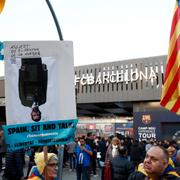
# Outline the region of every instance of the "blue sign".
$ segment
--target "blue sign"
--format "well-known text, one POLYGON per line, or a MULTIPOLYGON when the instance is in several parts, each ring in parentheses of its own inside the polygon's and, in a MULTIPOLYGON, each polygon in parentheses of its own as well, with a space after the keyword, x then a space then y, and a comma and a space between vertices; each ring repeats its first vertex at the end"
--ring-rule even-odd
POLYGON ((120 128, 124 129, 129 128, 133 128, 133 123, 115 123, 115 128, 120 128))
POLYGON ((35 146, 46 146, 58 144, 65 144, 69 142, 74 140, 74 132, 75 132, 78 121, 77 119, 74 119, 70 120, 62 120, 52 121, 33 123, 11 125, 3 126, 5 138, 6 140, 7 148, 9 151, 13 151, 19 149, 35 146))

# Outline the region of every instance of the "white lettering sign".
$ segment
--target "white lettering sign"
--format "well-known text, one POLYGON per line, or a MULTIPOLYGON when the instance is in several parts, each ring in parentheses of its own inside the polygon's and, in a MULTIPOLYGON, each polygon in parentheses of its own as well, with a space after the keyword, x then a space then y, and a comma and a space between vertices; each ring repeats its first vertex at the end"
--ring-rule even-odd
POLYGON ((130 82, 134 82, 138 80, 143 80, 143 79, 147 80, 151 80, 152 83, 156 78, 157 80, 157 68, 155 71, 151 66, 148 70, 148 67, 145 67, 144 71, 140 71, 136 68, 137 69, 127 69, 123 71, 123 70, 118 71, 120 70, 113 71, 115 70, 109 71, 99 72, 95 78, 92 73, 88 74, 82 74, 82 76, 80 77, 76 75, 75 76, 75 84, 76 86, 79 82, 82 86, 86 85, 101 84, 115 83, 124 82, 128 83, 130 82))
POLYGON ((152 139, 156 140, 156 127, 138 127, 138 136, 140 141, 144 140, 148 140, 152 139))

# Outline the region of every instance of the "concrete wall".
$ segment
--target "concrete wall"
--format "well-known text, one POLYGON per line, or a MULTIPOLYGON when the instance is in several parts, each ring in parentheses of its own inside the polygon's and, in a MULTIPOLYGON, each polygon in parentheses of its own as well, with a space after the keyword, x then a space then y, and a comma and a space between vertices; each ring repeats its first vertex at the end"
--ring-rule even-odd
MULTIPOLYGON (((166 60, 166 56, 156 56, 158 57, 153 57, 137 59, 122 61, 107 63, 89 65, 76 67, 75 69, 75 73, 77 77, 86 77, 92 75, 97 80, 99 73, 103 74, 104 72, 107 76, 108 72, 111 76, 112 73, 120 72, 123 74, 127 72, 129 73, 136 70, 140 71, 144 73, 147 71, 148 77, 149 78, 150 73, 152 68, 157 78, 152 80, 153 79, 148 79, 142 78, 144 79, 138 79, 134 81, 128 81, 108 83, 107 82, 82 85, 81 82, 76 83, 77 103, 85 103, 108 102, 112 102, 135 101, 150 101, 159 100, 161 95, 161 91, 164 75, 165 66, 166 60)), ((83 83, 87 83, 84 80, 83 83)))

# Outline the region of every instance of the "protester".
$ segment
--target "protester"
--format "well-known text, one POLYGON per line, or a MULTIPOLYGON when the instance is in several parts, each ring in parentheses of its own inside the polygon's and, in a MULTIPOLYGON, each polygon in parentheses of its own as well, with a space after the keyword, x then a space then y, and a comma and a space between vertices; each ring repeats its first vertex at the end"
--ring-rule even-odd
MULTIPOLYGON (((128 160, 130 160, 130 152, 132 144, 132 138, 131 138, 128 136, 127 136, 124 141, 124 144, 127 148, 128 153, 127 151, 128 154, 127 155, 128 160)), ((145 142, 144 145, 145 147, 145 142)))
POLYGON ((29 157, 28 167, 27 171, 26 178, 28 178, 29 173, 32 167, 35 165, 34 156, 36 152, 41 152, 43 150, 42 147, 34 146, 35 147, 30 147, 30 148, 26 150, 26 153, 29 157))
POLYGON ((3 130, 0 130, 0 171, 1 173, 3 162, 3 158, 5 155, 6 149, 6 145, 5 141, 4 134, 3 130))
POLYGON ((68 164, 68 149, 67 144, 64 145, 63 158, 63 166, 64 168, 68 166, 67 162, 68 164))
POLYGON ((77 176, 77 180, 89 180, 90 175, 88 174, 90 166, 90 158, 93 154, 92 150, 91 150, 90 146, 85 143, 85 139, 84 137, 80 137, 79 139, 80 145, 76 146, 75 150, 76 162, 76 168, 77 176))
POLYGON ((178 174, 176 173, 172 167, 173 166, 169 166, 169 156, 167 152, 163 147, 159 146, 152 146, 147 152, 143 163, 140 164, 137 171, 132 173, 129 177, 128 180, 142 180, 146 179, 157 180, 180 180, 180 178, 178 174))
POLYGON ((176 158, 177 164, 176 165, 180 167, 180 150, 178 150, 176 154, 176 158))
POLYGON ((106 146, 106 142, 103 136, 100 141, 98 143, 98 152, 100 153, 99 166, 102 168, 104 164, 105 160, 106 153, 107 147, 106 146))
POLYGON ((168 147, 167 150, 168 154, 171 159, 174 166, 176 166, 177 163, 176 158, 176 154, 177 152, 175 144, 172 142, 170 142, 168 147))
POLYGON ((145 146, 145 150, 146 152, 153 146, 154 142, 151 138, 150 140, 148 140, 145 146))
POLYGON ((93 154, 90 158, 90 163, 91 161, 89 170, 90 172, 89 171, 90 175, 93 170, 93 173, 94 177, 95 177, 97 176, 96 171, 96 167, 97 153, 97 147, 94 141, 95 140, 95 136, 91 133, 93 132, 89 132, 88 131, 87 136, 85 140, 87 145, 89 145, 93 153, 93 154))
POLYGON ((119 149, 119 156, 117 156, 113 158, 111 163, 112 165, 112 180, 127 180, 129 176, 134 170, 134 168, 132 164, 127 158, 127 148, 125 146, 121 146, 119 149))
POLYGON ((36 166, 32 167, 32 169, 29 175, 28 180, 58 180, 57 176, 58 170, 58 159, 56 154, 52 153, 47 153, 47 162, 45 162, 45 157, 44 152, 40 152, 42 153, 36 153, 35 156, 35 162, 36 166))
POLYGON ((68 157, 69 159, 70 167, 69 171, 73 171, 73 168, 74 170, 76 166, 75 163, 75 159, 74 155, 76 144, 76 142, 74 141, 70 142, 67 144, 67 146, 68 157))
POLYGON ((5 161, 5 166, 4 177, 8 180, 20 180, 24 179, 23 169, 24 163, 24 151, 22 148, 21 150, 17 150, 12 152, 6 152, 5 161))
POLYGON ((134 168, 136 169, 139 163, 141 163, 143 161, 144 153, 142 146, 141 147, 139 141, 135 139, 136 140, 133 140, 130 152, 130 159, 133 164, 134 168))
POLYGON ((109 145, 107 150, 106 153, 105 161, 110 160, 108 161, 112 161, 113 158, 117 156, 119 156, 120 141, 117 137, 113 137, 112 141, 111 141, 110 145, 109 145))
POLYGON ((179 176, 180 174, 180 150, 178 150, 176 154, 176 165, 175 170, 178 174, 179 176))

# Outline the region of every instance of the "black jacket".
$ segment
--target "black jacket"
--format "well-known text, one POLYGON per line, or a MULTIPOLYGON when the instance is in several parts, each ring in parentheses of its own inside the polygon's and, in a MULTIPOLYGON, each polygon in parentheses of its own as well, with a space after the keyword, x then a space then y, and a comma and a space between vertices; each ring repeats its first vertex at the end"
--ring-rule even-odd
POLYGON ((100 161, 104 161, 103 162, 105 161, 106 151, 107 150, 106 145, 106 141, 104 140, 102 140, 98 142, 98 151, 99 151, 101 156, 100 161))
MULTIPOLYGON (((147 176, 140 172, 136 172, 132 173, 129 177, 128 180, 145 180, 145 179, 147 176)), ((180 180, 180 177, 175 176, 177 175, 170 174, 167 174, 163 175, 163 176, 158 179, 160 180, 180 180)))
POLYGON ((131 162, 128 161, 126 157, 122 156, 118 156, 113 158, 111 164, 112 162, 112 180, 127 180, 129 175, 134 171, 134 169, 131 162))
POLYGON ((4 176, 9 180, 20 180, 23 175, 23 171, 24 155, 24 150, 17 150, 13 152, 7 152, 6 155, 5 170, 4 174, 5 174, 4 176))
MULTIPOLYGON (((141 169, 140 167, 139 170, 131 174, 130 175, 128 179, 129 180, 145 180, 147 177, 147 175, 145 171, 141 165, 141 169)), ((180 178, 176 172, 173 170, 175 169, 171 170, 170 170, 164 174, 160 177, 159 176, 159 180, 180 180, 180 178)))
POLYGON ((130 155, 131 161, 139 162, 140 164, 140 162, 143 158, 143 153, 142 149, 139 144, 138 142, 133 142, 132 146, 131 147, 130 155))

